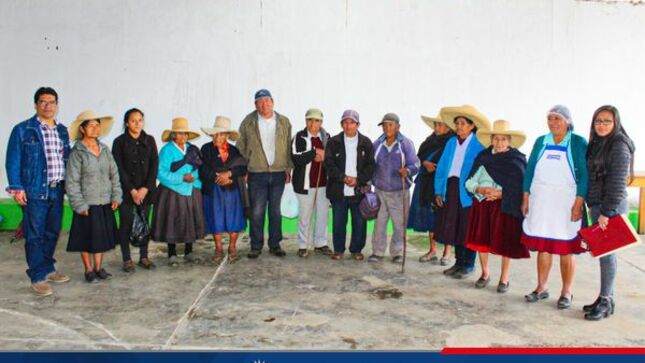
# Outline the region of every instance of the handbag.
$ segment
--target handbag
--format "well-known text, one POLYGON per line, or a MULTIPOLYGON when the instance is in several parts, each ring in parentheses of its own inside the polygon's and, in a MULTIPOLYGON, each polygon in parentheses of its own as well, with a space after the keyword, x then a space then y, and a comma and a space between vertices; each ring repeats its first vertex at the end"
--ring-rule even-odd
POLYGON ((362 196, 359 205, 359 210, 362 216, 366 220, 371 220, 376 218, 378 214, 381 204, 380 200, 377 194, 373 192, 370 185, 356 188, 357 195, 362 196))
POLYGON ((133 221, 132 226, 129 237, 129 240, 132 246, 137 247, 147 244, 150 238, 150 228, 148 222, 147 216, 143 207, 141 206, 136 206, 135 208, 133 221))

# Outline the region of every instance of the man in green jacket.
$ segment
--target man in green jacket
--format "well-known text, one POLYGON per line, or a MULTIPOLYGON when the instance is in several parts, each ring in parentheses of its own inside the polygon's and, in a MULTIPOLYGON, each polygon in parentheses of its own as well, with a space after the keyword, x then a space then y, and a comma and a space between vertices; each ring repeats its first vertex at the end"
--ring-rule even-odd
POLYGON ((273 111, 274 102, 271 93, 264 88, 255 93, 255 105, 256 109, 245 117, 240 126, 240 138, 236 145, 248 163, 248 188, 252 214, 250 222, 251 249, 247 257, 253 259, 259 257, 264 244, 264 218, 268 203, 269 225, 269 237, 268 242, 270 253, 279 257, 284 257, 287 253, 279 246, 282 239, 280 204, 285 185, 290 182, 290 174, 293 167, 290 155, 291 125, 288 118, 273 111))

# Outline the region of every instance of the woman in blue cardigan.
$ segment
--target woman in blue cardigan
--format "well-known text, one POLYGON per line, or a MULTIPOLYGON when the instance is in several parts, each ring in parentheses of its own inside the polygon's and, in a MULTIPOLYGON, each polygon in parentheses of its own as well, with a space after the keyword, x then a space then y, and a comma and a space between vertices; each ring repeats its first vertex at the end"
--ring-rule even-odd
POLYGON ((459 107, 446 107, 441 110, 440 117, 451 129, 455 131, 456 135, 448 140, 443 153, 439 161, 435 175, 435 203, 439 207, 435 232, 435 239, 443 244, 455 245, 456 263, 443 273, 459 280, 473 274, 476 252, 467 248, 465 244, 469 211, 472 204, 472 196, 465 190, 465 184, 476 157, 484 148, 475 136, 476 132, 483 129, 490 130, 490 123, 487 118, 472 106, 466 105, 459 107))
POLYGON ((192 253, 193 242, 205 236, 205 229, 202 205, 201 184, 198 173, 198 169, 202 162, 199 150, 195 145, 190 144, 187 140, 199 137, 199 133, 189 129, 188 120, 184 118, 174 118, 172 124, 172 129, 165 130, 162 135, 162 141, 167 142, 161 149, 159 156, 158 173, 159 185, 154 206, 152 229, 152 237, 154 241, 168 243, 169 266, 178 266, 176 244, 185 242, 184 261, 189 262, 199 262, 198 258, 192 253))
POLYGON ((575 269, 574 255, 585 251, 581 246, 578 232, 582 225, 584 199, 587 193, 588 175, 586 161, 587 140, 573 133, 573 125, 568 107, 557 105, 550 109, 547 116, 549 133, 538 138, 535 143, 528 162, 527 170, 524 177, 522 211, 524 217, 522 243, 531 250, 538 251, 538 284, 534 291, 525 296, 526 302, 535 302, 549 297, 547 286, 548 275, 552 264, 552 254, 560 255, 560 267, 562 278, 562 289, 557 305, 558 309, 568 309, 572 302, 572 286, 575 269))

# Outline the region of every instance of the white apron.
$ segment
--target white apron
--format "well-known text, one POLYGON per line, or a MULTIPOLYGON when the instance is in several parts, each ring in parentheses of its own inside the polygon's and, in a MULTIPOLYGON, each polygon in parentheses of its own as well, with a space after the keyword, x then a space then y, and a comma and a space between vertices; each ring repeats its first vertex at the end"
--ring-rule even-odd
POLYGON ((560 146, 548 145, 545 149, 543 154, 536 166, 529 196, 529 211, 523 222, 523 229, 526 236, 533 237, 569 241, 577 237, 577 233, 581 227, 581 221, 571 222, 571 210, 576 198, 577 187, 572 168, 568 162, 566 146, 560 146))

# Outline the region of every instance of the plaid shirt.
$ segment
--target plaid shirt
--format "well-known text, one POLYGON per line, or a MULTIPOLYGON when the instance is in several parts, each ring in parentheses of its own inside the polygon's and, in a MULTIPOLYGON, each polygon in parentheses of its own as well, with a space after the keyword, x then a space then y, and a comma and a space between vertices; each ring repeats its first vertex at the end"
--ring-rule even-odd
POLYGON ((45 156, 46 156, 47 170, 47 179, 48 183, 63 181, 65 177, 65 167, 63 159, 64 146, 62 141, 60 138, 56 127, 50 128, 45 124, 41 122, 40 124, 40 128, 43 135, 45 156))

